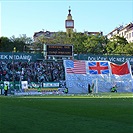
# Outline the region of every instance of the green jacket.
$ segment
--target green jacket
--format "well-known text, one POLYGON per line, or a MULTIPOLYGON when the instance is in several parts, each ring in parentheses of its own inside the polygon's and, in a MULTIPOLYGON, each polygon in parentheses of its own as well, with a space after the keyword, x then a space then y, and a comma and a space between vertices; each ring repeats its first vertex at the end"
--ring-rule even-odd
POLYGON ((113 88, 110 90, 115 91, 117 90, 116 87, 111 87, 113 88))
POLYGON ((41 90, 41 88, 39 87, 37 89, 39 93, 41 90))
POLYGON ((66 87, 64 91, 66 93, 68 93, 68 89, 66 87))
POLYGON ((8 86, 6 84, 4 87, 4 90, 8 90, 8 86))

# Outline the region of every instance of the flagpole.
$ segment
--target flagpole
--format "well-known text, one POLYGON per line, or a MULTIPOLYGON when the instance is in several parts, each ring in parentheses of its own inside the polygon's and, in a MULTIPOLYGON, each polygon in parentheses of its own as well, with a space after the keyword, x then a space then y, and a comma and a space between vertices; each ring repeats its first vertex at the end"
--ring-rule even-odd
POLYGON ((96 77, 96 93, 98 93, 98 79, 96 77))

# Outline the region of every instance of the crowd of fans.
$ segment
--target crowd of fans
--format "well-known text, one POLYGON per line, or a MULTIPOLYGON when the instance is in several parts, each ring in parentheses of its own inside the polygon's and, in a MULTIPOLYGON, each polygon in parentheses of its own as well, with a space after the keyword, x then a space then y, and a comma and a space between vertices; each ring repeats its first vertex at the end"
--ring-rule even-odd
POLYGON ((14 62, 4 61, 0 61, 0 81, 20 81, 37 82, 51 82, 55 81, 64 80, 65 78, 65 74, 63 64, 63 62, 54 62, 56 61, 48 62, 41 61, 33 62, 14 62))
MULTIPOLYGON (((57 81, 57 82, 61 80, 65 80, 65 74, 64 69, 63 62, 54 62, 56 61, 46 62, 42 61, 36 62, 14 62, 4 61, 0 61, 0 81, 20 81, 37 82, 52 82, 57 81)), ((133 65, 132 67, 132 73, 133 71, 133 65)))

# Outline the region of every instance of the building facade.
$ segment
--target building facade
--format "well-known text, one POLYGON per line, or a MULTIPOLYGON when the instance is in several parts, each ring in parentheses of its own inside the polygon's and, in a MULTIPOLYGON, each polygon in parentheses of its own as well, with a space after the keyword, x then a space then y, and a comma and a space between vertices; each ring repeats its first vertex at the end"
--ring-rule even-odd
POLYGON ((40 37, 49 38, 55 37, 53 36, 57 33, 56 32, 44 31, 38 31, 40 32, 35 32, 33 36, 34 41, 37 42, 38 42, 40 37))
POLYGON ((108 40, 109 39, 113 37, 115 35, 120 36, 125 38, 128 42, 129 43, 133 42, 133 23, 130 23, 125 26, 123 26, 123 25, 117 28, 116 28, 108 34, 107 35, 108 40))

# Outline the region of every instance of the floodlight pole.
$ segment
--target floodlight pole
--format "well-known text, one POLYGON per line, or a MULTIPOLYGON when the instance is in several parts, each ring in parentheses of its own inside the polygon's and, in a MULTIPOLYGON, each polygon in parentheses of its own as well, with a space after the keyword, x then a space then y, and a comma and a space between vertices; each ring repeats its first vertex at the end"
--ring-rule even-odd
POLYGON ((14 47, 13 52, 13 89, 15 89, 15 75, 14 62, 14 54, 16 51, 16 47, 14 47))

